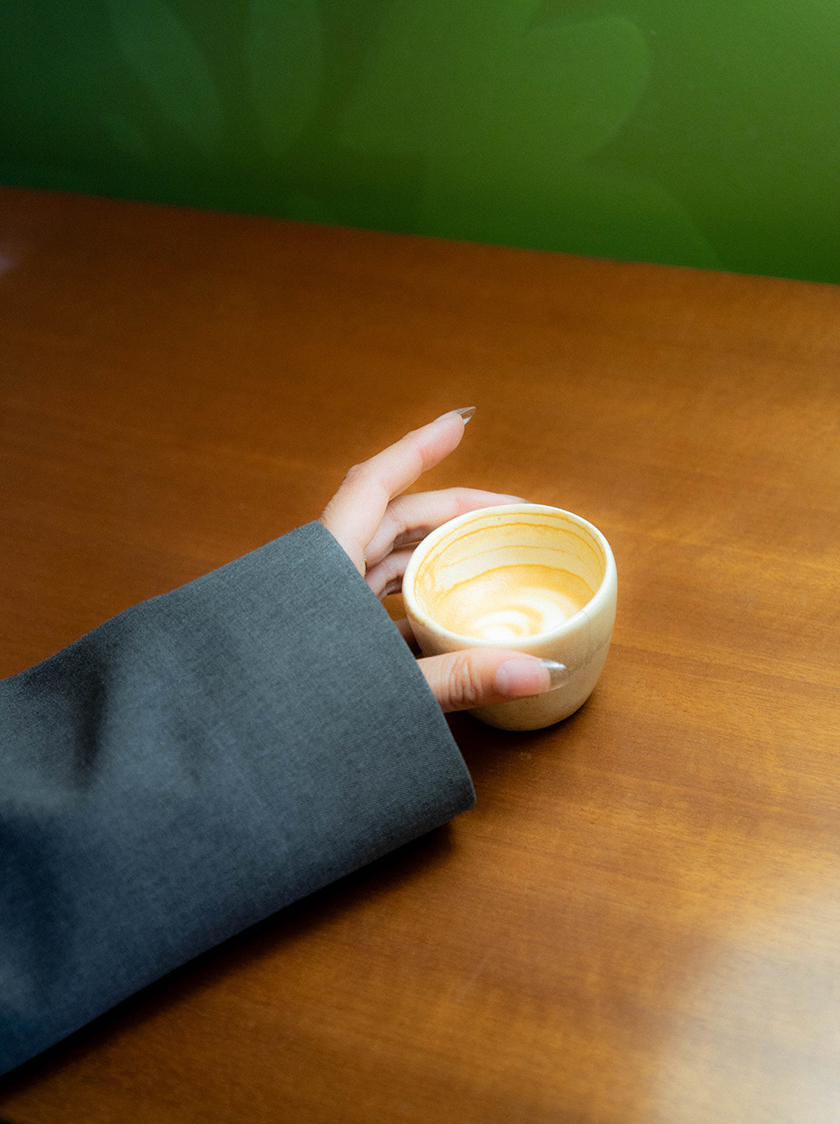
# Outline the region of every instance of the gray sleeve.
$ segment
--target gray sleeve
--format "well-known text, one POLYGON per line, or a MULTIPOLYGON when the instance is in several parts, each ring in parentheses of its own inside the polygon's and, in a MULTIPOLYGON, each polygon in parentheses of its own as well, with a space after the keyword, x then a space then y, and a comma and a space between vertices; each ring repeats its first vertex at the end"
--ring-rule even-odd
POLYGON ((22 1062, 185 961, 286 905, 445 822, 475 803, 470 778, 443 716, 403 640, 335 540, 318 524, 310 524, 186 586, 129 609, 50 659, 0 684, 0 1073, 22 1062))

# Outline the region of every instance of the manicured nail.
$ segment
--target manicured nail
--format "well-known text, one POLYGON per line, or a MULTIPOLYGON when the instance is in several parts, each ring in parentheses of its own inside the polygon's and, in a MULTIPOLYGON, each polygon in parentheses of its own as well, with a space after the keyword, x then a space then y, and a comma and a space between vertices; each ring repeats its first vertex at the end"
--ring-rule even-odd
POLYGON ((452 411, 452 413, 458 414, 462 419, 465 426, 476 412, 476 407, 473 406, 462 408, 452 411))
POLYGON ((561 687, 567 683, 570 677, 570 673, 568 669, 564 664, 551 660, 543 659, 539 662, 549 671, 550 683, 548 690, 552 691, 561 687))
POLYGON ((507 661, 498 668, 496 674, 496 686, 500 693, 509 698, 518 698, 536 695, 557 689, 568 681, 569 673, 565 665, 552 660, 536 660, 532 658, 522 658, 507 661), (545 685, 544 669, 549 672, 549 686, 545 685))

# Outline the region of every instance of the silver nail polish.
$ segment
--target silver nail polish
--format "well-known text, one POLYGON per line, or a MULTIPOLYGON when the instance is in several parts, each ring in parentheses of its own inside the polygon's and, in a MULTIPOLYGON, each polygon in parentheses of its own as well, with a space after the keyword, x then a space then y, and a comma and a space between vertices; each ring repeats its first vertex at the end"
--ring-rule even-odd
POLYGON ((564 664, 551 660, 541 658, 540 663, 549 671, 550 677, 550 691, 556 690, 566 684, 570 677, 570 673, 568 669, 564 664))

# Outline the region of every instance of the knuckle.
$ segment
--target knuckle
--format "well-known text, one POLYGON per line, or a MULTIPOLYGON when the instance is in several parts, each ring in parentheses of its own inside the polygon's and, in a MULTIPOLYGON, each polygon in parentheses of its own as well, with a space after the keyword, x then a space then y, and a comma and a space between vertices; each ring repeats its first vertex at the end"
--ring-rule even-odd
POLYGON ((401 545, 408 541, 407 536, 409 528, 405 514, 397 507, 389 509, 386 513, 386 518, 382 521, 390 523, 388 528, 391 541, 396 545, 401 545))
POLYGON ((388 544, 388 549, 394 551, 407 546, 411 541, 416 541, 415 537, 411 532, 411 526, 405 514, 399 505, 395 506, 392 501, 387 507, 380 526, 379 533, 388 544))
POLYGON ((468 489, 461 487, 455 489, 455 502, 458 515, 462 515, 467 513, 473 509, 472 494, 468 489))
POLYGON ((392 557, 390 555, 376 563, 383 585, 390 585, 393 581, 396 573, 392 557))
POLYGON ((345 474, 344 483, 352 483, 364 478, 366 467, 366 462, 361 462, 350 467, 345 474))
POLYGON ((469 655, 465 653, 456 657, 450 670, 450 699, 453 706, 457 709, 467 709, 477 706, 481 703, 483 694, 481 678, 479 673, 469 655))

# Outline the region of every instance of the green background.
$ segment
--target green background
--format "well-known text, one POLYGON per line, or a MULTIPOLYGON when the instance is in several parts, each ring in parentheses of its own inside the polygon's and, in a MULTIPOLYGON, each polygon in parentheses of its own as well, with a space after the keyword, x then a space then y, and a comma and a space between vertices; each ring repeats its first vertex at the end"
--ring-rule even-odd
POLYGON ((59 0, 3 0, 0 4, 0 182, 614 257, 840 282, 840 5, 819 0, 459 0, 59 0))

